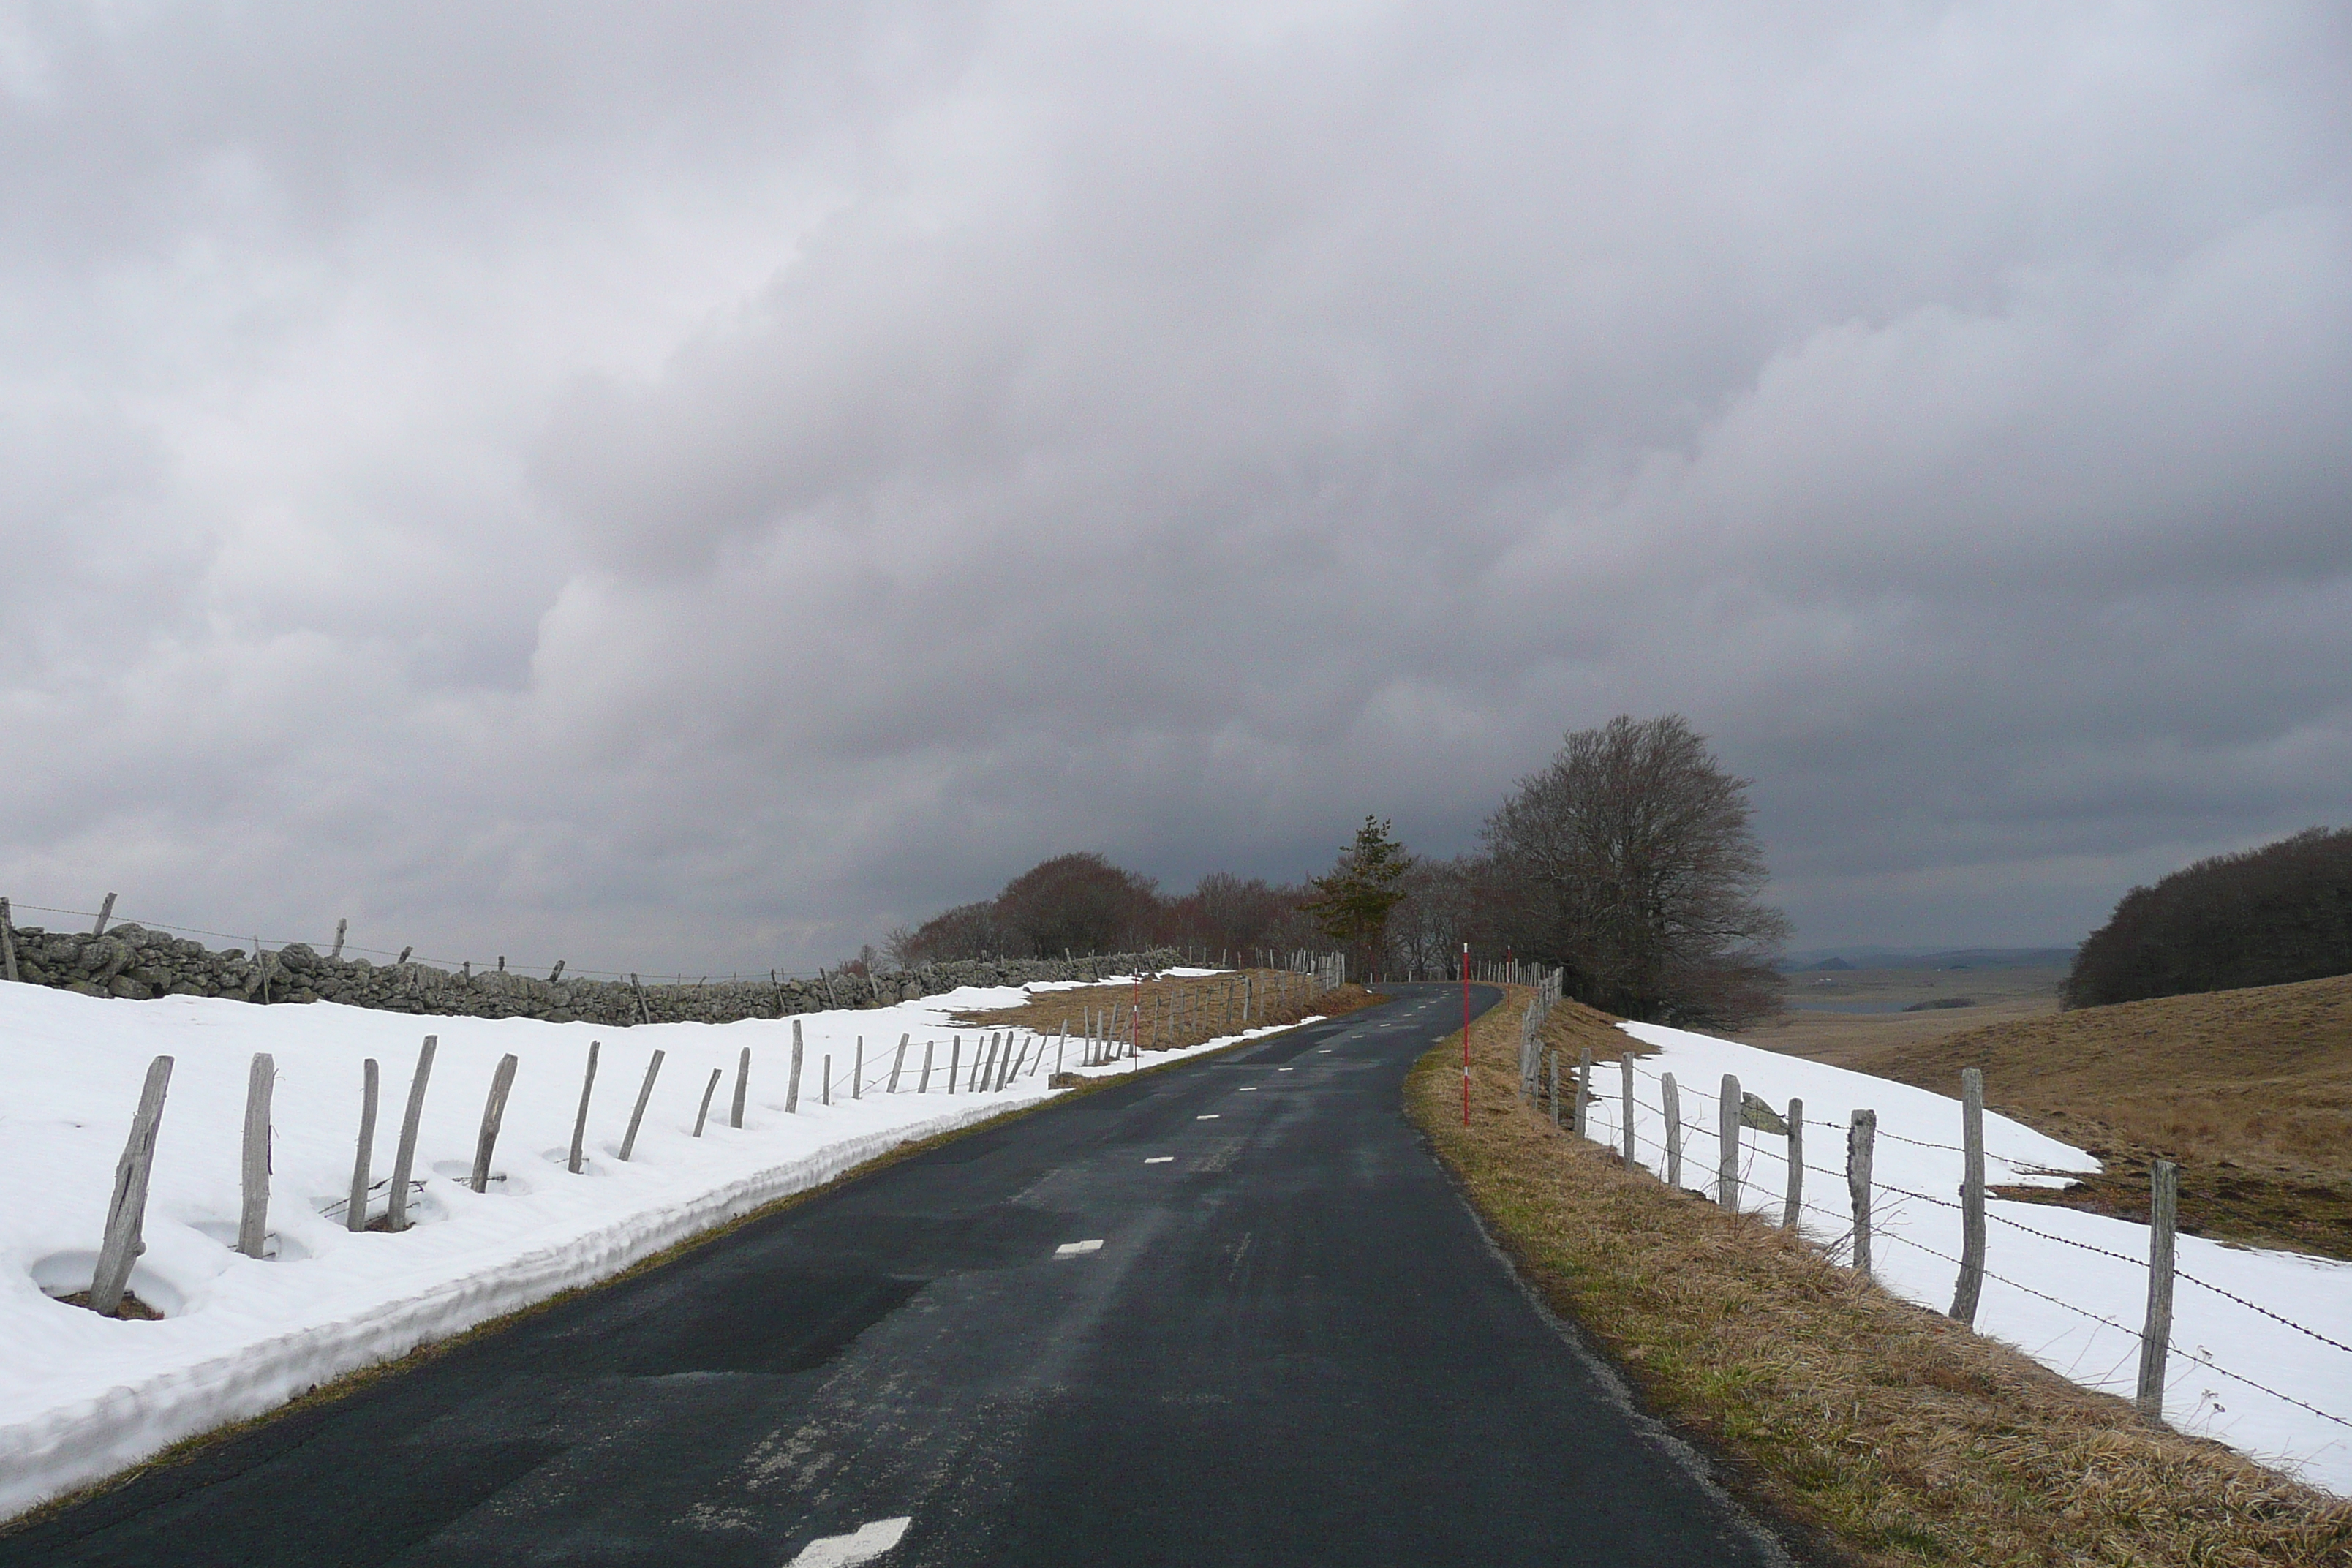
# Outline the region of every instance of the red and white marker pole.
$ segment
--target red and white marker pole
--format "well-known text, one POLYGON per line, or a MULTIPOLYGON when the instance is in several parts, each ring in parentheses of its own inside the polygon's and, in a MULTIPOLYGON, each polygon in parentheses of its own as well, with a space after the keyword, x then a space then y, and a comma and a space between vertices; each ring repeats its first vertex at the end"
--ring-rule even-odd
POLYGON ((1470 1004, 1470 946, 1466 942, 1463 944, 1462 965, 1464 1029, 1462 1092, 1463 1105, 1463 1120, 1465 1129, 1470 1123, 1470 1085, 1471 1081, 1470 1044, 1471 1008, 1470 1004))

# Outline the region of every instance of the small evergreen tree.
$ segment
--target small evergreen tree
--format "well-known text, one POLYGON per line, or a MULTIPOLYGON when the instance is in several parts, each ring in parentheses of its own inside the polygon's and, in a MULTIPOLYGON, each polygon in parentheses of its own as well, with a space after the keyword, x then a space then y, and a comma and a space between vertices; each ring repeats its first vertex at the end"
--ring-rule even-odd
POLYGON ((1392 837, 1391 821, 1368 816, 1350 846, 1342 850, 1331 873, 1309 880, 1309 896, 1300 907, 1316 920, 1320 930, 1348 951, 1360 972, 1368 973, 1384 958, 1390 914, 1406 896, 1406 879, 1416 862, 1392 837))

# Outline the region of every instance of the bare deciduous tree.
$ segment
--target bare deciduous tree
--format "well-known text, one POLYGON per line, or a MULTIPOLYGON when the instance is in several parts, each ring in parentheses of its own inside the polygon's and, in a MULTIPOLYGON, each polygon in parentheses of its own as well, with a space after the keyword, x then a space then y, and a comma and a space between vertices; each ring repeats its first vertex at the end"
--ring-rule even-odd
POLYGON ((1551 765, 1526 780, 1484 826, 1486 849, 1509 900, 1505 921, 1522 953, 1563 965, 1569 995, 1627 1017, 1669 1023, 1737 1025, 1777 1005, 1780 982, 1769 963, 1790 930, 1784 914, 1758 901, 1768 875, 1751 825, 1747 782, 1726 773, 1685 720, 1675 715, 1638 722, 1622 714, 1603 727, 1573 732, 1551 765))

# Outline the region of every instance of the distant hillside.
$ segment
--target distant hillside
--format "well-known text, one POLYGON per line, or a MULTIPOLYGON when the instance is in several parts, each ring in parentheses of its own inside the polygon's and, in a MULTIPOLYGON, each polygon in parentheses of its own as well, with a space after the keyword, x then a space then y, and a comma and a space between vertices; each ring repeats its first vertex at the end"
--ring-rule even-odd
POLYGON ((1801 950, 1786 955, 1776 967, 1786 973, 1832 972, 1857 969, 1870 970, 1980 968, 2065 967, 2075 959, 2076 948, 2057 947, 1930 949, 1864 946, 1834 949, 1801 950))
POLYGON ((2183 1224, 2213 1234, 2352 1257, 2352 975, 2294 984, 2160 998, 1966 1028, 1932 1038, 1852 1039, 1797 1053, 1953 1095, 1965 1066, 1985 1070, 1988 1103, 2106 1160, 2109 1175, 2078 1198, 2105 1211, 2145 1213, 2145 1162, 2158 1152, 2183 1162, 2183 1224))
POLYGON ((2352 973, 2352 831, 2315 827, 2255 849, 2210 858, 2124 895, 2105 925, 2084 941, 2063 989, 2068 1007, 2104 1005, 2147 998, 2268 985, 2352 973))

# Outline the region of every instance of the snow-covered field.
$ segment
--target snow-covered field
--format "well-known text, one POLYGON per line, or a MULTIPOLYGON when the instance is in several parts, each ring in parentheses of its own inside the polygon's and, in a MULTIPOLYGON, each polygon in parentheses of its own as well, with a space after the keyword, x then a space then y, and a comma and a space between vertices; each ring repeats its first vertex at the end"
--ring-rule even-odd
MULTIPOLYGON (((1684 1186, 1711 1192, 1719 1152, 1716 1097, 1724 1073, 1783 1111, 1791 1096, 1805 1101, 1803 1230, 1822 1243, 1842 1244, 1851 1234, 1843 1126, 1853 1109, 1876 1110, 1874 1272, 1893 1291, 1939 1310, 1950 1307, 1961 1241, 1958 1209, 1923 1199, 1956 1200, 1963 1173, 1957 1080, 1953 1098, 1766 1050, 1653 1025, 1619 1026, 1657 1052, 1636 1059, 1636 1158, 1655 1172, 1665 1164, 1658 1075, 1673 1072, 1682 1097, 1684 1186)), ((2183 1279, 2177 1282, 2164 1415, 2175 1427, 2221 1441, 2338 1494, 2352 1494, 2352 1427, 2328 1415, 2352 1420, 2352 1356, 2183 1279)), ((2149 1237, 2146 1226, 2063 1208, 1996 1200, 1989 1203, 1987 1271, 1977 1326, 2083 1384, 2130 1396, 2136 1386, 2149 1237)), ((2176 1267, 2339 1342, 2352 1345, 2352 1265, 2287 1252, 2239 1248, 2181 1234, 2176 1267)), ((2098 1169, 2089 1154, 1989 1111, 1984 1118, 1989 1183, 2064 1185, 2064 1172, 2098 1169)), ((1742 1134, 1743 1208, 1780 1215, 1786 1188, 1785 1140, 1751 1130, 1742 1134)), ((1588 1136, 1612 1148, 1620 1144, 1620 1070, 1596 1067, 1588 1136)))
MULTIPOLYGON (((313 1385, 617 1271, 688 1236, 835 1175, 893 1147, 1046 1098, 1056 1049, 1050 1038, 1003 1090, 971 1092, 977 1035, 949 1014, 1018 1003, 1021 991, 968 989, 888 1008, 802 1015, 795 1020, 609 1028, 517 1019, 424 1018, 326 1005, 268 1007, 197 997, 129 1002, 0 984, 0 1517, 111 1472, 184 1436, 269 1409, 313 1385), (133 1292, 166 1313, 162 1321, 113 1321, 50 1298, 88 1288, 114 1173, 150 1060, 174 1057, 133 1292), (379 1060, 383 1081, 372 1164, 380 1215, 413 1068, 425 1033, 439 1037, 416 1155, 415 1226, 401 1235, 348 1231, 341 1223, 360 1121, 363 1058, 379 1060), (250 1056, 275 1056, 270 1259, 236 1253, 241 1136, 250 1056), (487 1194, 465 1184, 494 1066, 508 1052, 520 1059, 487 1194), (566 1169, 589 1041, 603 1040, 582 1174, 566 1169), (631 1161, 616 1155, 654 1049, 667 1053, 631 1161), (784 1112, 793 1022, 802 1026, 805 1055, 798 1113, 784 1112), (753 1054, 744 1127, 727 1126, 739 1052, 753 1054), (725 1070, 703 1137, 690 1135, 711 1069, 725 1070), (848 1080, 859 1037, 866 1047, 864 1093, 853 1100, 848 1080), (886 1082, 902 1033, 912 1044, 895 1095, 886 1082), (936 1043, 929 1092, 917 1092, 925 1042, 936 1043), (950 1041, 961 1037, 957 1093, 947 1093, 950 1041), (832 1057, 832 1104, 819 1083, 832 1057)), ((1231 1043, 1218 1040, 1185 1052, 1150 1053, 1144 1068, 1231 1043)), ((1136 1070, 1121 1061, 1086 1076, 1136 1070)))

